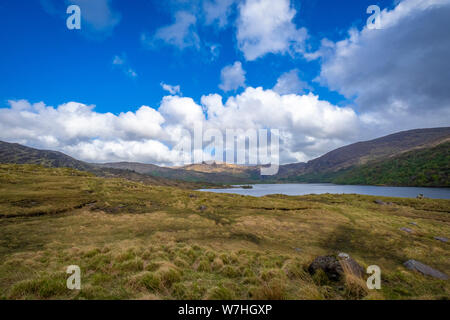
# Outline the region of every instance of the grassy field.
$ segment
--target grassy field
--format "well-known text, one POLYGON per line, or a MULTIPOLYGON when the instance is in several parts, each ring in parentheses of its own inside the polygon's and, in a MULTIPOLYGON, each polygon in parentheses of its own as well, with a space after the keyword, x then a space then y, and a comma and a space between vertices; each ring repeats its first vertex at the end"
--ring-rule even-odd
POLYGON ((7 299, 449 299, 450 287, 448 281, 434 279, 406 269, 403 264, 406 260, 415 259, 450 275, 450 244, 438 241, 434 236, 450 236, 450 200, 384 198, 356 195, 285 196, 276 195, 259 198, 227 194, 205 193, 171 187, 160 187, 119 179, 107 179, 71 169, 55 169, 29 165, 0 165, 0 298, 7 299), (378 265, 382 272, 382 290, 368 290, 363 283, 347 276, 341 282, 332 282, 322 273, 308 275, 307 267, 316 256, 346 252, 363 266, 378 265), (66 289, 66 268, 70 265, 80 265, 82 287, 79 291, 66 289), (383 205, 374 203, 375 198, 392 203, 383 205), (412 234, 401 231, 402 227, 411 228, 412 234))

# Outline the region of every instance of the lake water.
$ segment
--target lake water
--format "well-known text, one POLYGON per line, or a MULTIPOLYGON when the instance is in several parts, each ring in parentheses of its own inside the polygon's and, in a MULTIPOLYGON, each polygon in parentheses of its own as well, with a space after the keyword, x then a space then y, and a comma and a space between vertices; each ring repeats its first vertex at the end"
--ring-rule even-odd
POLYGON ((423 194, 426 198, 446 199, 450 199, 450 188, 437 188, 415 187, 396 187, 374 186, 350 185, 320 184, 254 184, 252 189, 235 188, 225 189, 203 189, 199 191, 222 193, 230 193, 254 196, 258 197, 270 194, 298 195, 331 193, 334 194, 358 194, 380 196, 414 198, 419 194, 423 194))

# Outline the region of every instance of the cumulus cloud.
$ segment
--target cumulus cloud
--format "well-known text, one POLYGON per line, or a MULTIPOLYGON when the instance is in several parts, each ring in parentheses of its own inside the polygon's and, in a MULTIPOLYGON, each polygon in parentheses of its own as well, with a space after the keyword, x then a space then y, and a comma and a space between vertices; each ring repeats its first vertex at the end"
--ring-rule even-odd
POLYGON ((125 55, 119 56, 120 55, 115 55, 112 62, 113 66, 114 66, 118 68, 128 76, 132 77, 133 78, 137 77, 137 72, 136 74, 135 70, 130 67, 125 55))
MULTIPOLYGON (((40 148, 59 150, 82 160, 95 162, 116 161, 137 161, 151 163, 176 165, 192 161, 191 140, 194 128, 201 126, 204 132, 211 130, 220 131, 225 138, 227 129, 245 130, 252 129, 278 129, 280 133, 280 162, 304 161, 319 155, 354 138, 358 130, 358 117, 351 108, 340 108, 320 99, 314 94, 302 95, 295 94, 283 95, 269 89, 248 87, 241 94, 230 97, 225 102, 219 94, 204 95, 198 105, 192 98, 173 95, 164 97, 157 109, 142 105, 136 112, 127 112, 116 115, 109 113, 97 113, 94 107, 74 102, 65 103, 56 107, 48 106, 41 102, 32 104, 25 100, 9 101, 9 107, 0 109, 0 139, 11 142, 16 142, 40 148), (179 144, 188 143, 188 150, 178 148, 179 144)), ((211 149, 199 150, 205 160, 212 159, 211 149)), ((245 132, 238 135, 238 139, 243 139, 245 132)))
POLYGON ((237 23, 237 32, 236 36, 239 48, 243 53, 246 59, 250 61, 263 56, 268 53, 283 54, 289 52, 302 52, 307 33, 306 28, 298 28, 292 20, 296 14, 296 10, 290 6, 290 0, 279 0, 275 1, 269 0, 247 0, 239 4, 239 11, 237 23))
POLYGON ((245 72, 242 68, 241 62, 237 61, 234 64, 226 66, 221 71, 221 83, 219 84, 219 88, 226 92, 226 91, 235 90, 241 87, 245 87, 245 72))
POLYGON ((160 83, 160 84, 163 89, 173 95, 178 95, 176 94, 182 95, 181 90, 179 85, 174 86, 167 84, 166 84, 163 82, 160 83))
POLYGON ((312 91, 312 88, 305 82, 301 80, 298 75, 299 71, 296 69, 294 69, 281 75, 277 80, 277 82, 273 89, 276 92, 280 94, 298 94, 303 93, 307 91, 312 91))
POLYGON ((192 13, 185 11, 179 11, 175 13, 175 20, 173 24, 159 28, 152 37, 144 33, 141 36, 141 40, 144 45, 151 47, 157 42, 161 41, 169 45, 175 46, 179 49, 184 49, 190 47, 197 49, 200 49, 200 40, 196 30, 196 25, 197 19, 192 13))
POLYGON ((391 131, 421 127, 446 126, 450 117, 450 91, 448 87, 450 80, 450 38, 447 33, 450 28, 450 0, 403 0, 392 10, 384 9, 381 13, 381 30, 371 30, 365 27, 361 30, 351 29, 347 38, 336 43, 324 39, 321 50, 310 55, 310 58, 322 58, 322 64, 319 79, 320 83, 339 92, 348 98, 354 100, 356 106, 362 114, 361 119, 378 130, 391 131))

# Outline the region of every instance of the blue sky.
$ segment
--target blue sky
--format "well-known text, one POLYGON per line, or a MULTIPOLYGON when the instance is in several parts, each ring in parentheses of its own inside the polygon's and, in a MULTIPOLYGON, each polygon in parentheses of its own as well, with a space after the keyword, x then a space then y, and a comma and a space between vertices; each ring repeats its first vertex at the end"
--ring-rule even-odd
POLYGON ((17 0, 0 2, 0 75, 0 140, 22 143, 29 146, 62 151, 78 159, 95 162, 118 161, 136 161, 166 165, 183 164, 186 158, 177 148, 198 125, 224 133, 228 129, 258 130, 277 129, 280 133, 279 162, 284 163, 306 161, 346 144, 378 137, 403 130, 450 125, 450 36, 450 0, 174 0, 162 1, 140 0, 17 0), (81 8, 81 30, 68 30, 66 8, 74 3, 81 8), (379 29, 367 25, 367 8, 373 4, 381 8, 379 29))
MULTIPOLYGON (((1 81, 0 99, 2 106, 6 106, 8 100, 25 99, 35 102, 45 100, 46 104, 55 105, 69 101, 74 101, 96 105, 96 111, 116 113, 136 109, 142 105, 158 106, 161 99, 166 93, 160 86, 161 82, 173 85, 180 85, 183 94, 198 101, 203 94, 219 92, 220 72, 223 67, 236 61, 241 61, 246 72, 246 84, 255 87, 272 88, 281 74, 295 68, 299 69, 301 78, 309 83, 321 97, 334 103, 341 103, 344 97, 311 81, 319 74, 318 62, 308 62, 300 55, 293 57, 287 54, 268 54, 255 61, 246 61, 237 46, 232 23, 220 31, 215 25, 198 27, 200 49, 188 48, 183 50, 160 42, 150 49, 141 44, 140 37, 143 32, 152 33, 161 27, 173 23, 173 14, 181 5, 167 2, 143 0, 130 1, 111 1, 110 7, 122 17, 109 34, 105 35, 101 33, 91 36, 88 29, 67 30, 65 19, 67 6, 61 1, 16 0, 1 2, 0 7, 2 57, 0 61, 1 81), (139 75, 134 78, 127 76, 111 64, 116 55, 125 56, 130 66, 139 75), (219 44, 220 54, 214 60, 205 44, 219 44), (50 6, 57 12, 50 12, 46 7, 50 6)), ((363 27, 368 16, 365 11, 368 5, 377 4, 382 8, 392 5, 392 1, 354 0, 338 1, 310 0, 291 2, 297 13, 294 22, 308 29, 311 39, 311 46, 315 46, 324 37, 334 41, 342 39, 350 27, 363 27)), ((189 9, 199 5, 192 3, 182 6, 189 9)))

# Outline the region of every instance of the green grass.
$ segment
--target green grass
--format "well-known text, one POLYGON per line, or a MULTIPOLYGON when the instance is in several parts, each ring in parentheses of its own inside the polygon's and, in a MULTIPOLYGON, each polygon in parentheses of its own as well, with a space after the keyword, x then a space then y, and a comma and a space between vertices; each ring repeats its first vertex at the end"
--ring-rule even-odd
POLYGON ((434 240, 435 236, 448 236, 450 232, 450 200, 384 198, 356 195, 315 195, 298 197, 275 195, 258 198, 228 194, 205 193, 169 187, 152 186, 120 179, 106 179, 70 169, 54 169, 28 165, 0 165, 0 298, 11 299, 448 299, 450 295, 448 281, 436 280, 405 269, 402 264, 409 259, 416 259, 450 275, 450 259, 449 244, 434 240), (382 291, 367 290, 355 279, 347 278, 335 284, 319 273, 311 277, 306 271, 309 264, 317 255, 333 254, 347 252, 364 267, 375 264, 382 269, 382 291), (66 289, 66 267, 79 264, 82 274, 80 291, 66 289), (401 226, 411 228, 415 233, 408 234, 400 231, 401 226), (378 205, 373 202, 378 198, 392 205, 378 205))

